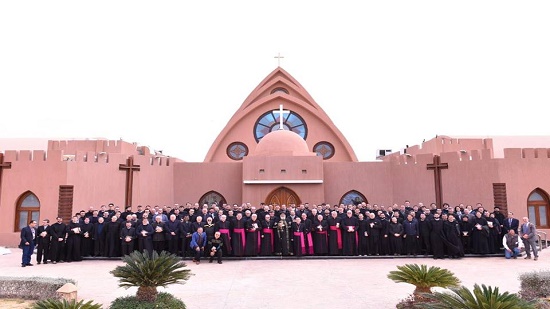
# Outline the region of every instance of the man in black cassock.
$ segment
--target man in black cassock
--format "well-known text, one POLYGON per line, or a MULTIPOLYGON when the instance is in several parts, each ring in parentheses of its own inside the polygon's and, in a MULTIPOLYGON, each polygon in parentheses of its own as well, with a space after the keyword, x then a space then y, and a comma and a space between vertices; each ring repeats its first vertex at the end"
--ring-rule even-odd
POLYGON ((128 255, 132 253, 134 250, 134 243, 137 236, 136 232, 136 228, 132 227, 132 222, 128 221, 125 222, 125 227, 122 228, 120 233, 121 241, 121 248, 122 256, 128 255))
POLYGON ((81 235, 82 233, 81 242, 81 256, 86 257, 91 256, 93 252, 94 245, 93 244, 93 225, 90 221, 90 217, 85 217, 82 224, 81 225, 81 235))
POLYGON ((81 246, 81 238, 82 234, 81 225, 78 217, 74 216, 69 224, 67 228, 67 239, 66 244, 67 248, 67 252, 65 261, 69 262, 76 261, 82 261, 81 250, 80 252, 81 246))
POLYGON ((343 255, 352 256, 357 255, 357 236, 358 220, 353 214, 352 210, 348 210, 345 216, 342 221, 343 247, 343 255))
POLYGON ((375 213, 371 212, 367 220, 367 225, 368 251, 369 249, 368 255, 379 255, 379 251, 380 233, 382 226, 380 220, 376 218, 375 213))
POLYGON ((286 219, 286 214, 283 212, 281 212, 278 219, 275 224, 275 239, 274 250, 276 255, 289 255, 292 253, 290 244, 291 240, 290 231, 291 227, 290 223, 286 219))
POLYGON ((171 214, 169 220, 165 225, 166 231, 166 235, 168 246, 168 251, 172 254, 177 254, 178 250, 178 246, 180 226, 180 222, 175 214, 171 214))
POLYGON ((63 219, 61 217, 57 217, 56 220, 57 222, 52 225, 50 231, 51 236, 50 253, 50 260, 55 264, 65 258, 65 244, 66 230, 67 226, 63 223, 63 219))
POLYGON ((317 218, 313 219, 312 226, 313 232, 312 230, 314 253, 317 255, 324 255, 328 254, 328 223, 322 214, 317 214, 317 218))
POLYGON ((105 230, 105 236, 106 238, 105 247, 106 257, 116 257, 120 256, 120 222, 117 221, 118 218, 116 216, 112 216, 110 222, 106 223, 104 228, 105 230))
POLYGON ((461 236, 461 232, 459 223, 455 219, 455 217, 451 215, 443 224, 442 239, 447 249, 448 254, 451 259, 461 258, 464 254, 462 247, 461 236))
POLYGON ((98 222, 93 225, 93 241, 94 245, 93 252, 94 256, 98 257, 99 256, 106 256, 105 251, 105 231, 104 226, 105 228, 104 218, 102 217, 98 217, 98 222))
POLYGON ((430 235, 430 242, 433 254, 433 259, 444 259, 445 255, 444 250, 444 245, 441 236, 443 232, 443 222, 440 217, 439 213, 435 213, 433 219, 429 221, 430 235))
POLYGON ((264 214, 264 220, 261 220, 261 250, 260 254, 263 256, 269 256, 273 254, 274 248, 274 227, 275 223, 274 219, 272 219, 270 214, 264 214))

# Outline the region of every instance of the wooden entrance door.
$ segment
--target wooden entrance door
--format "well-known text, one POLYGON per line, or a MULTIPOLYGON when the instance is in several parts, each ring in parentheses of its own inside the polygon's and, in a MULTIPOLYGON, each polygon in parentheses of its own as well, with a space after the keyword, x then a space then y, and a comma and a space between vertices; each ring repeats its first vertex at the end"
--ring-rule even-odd
POLYGON ((299 198, 297 194, 292 190, 288 188, 284 187, 279 187, 271 192, 267 197, 265 203, 268 205, 274 205, 276 204, 281 205, 285 205, 289 206, 289 205, 293 204, 297 206, 301 203, 299 198))

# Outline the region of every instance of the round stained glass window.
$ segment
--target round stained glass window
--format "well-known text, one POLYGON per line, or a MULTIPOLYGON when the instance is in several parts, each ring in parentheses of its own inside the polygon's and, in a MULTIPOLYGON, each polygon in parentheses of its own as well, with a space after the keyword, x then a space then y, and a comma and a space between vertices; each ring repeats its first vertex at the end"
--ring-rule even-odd
MULTIPOLYGON (((256 141, 258 142, 267 134, 275 130, 279 130, 280 126, 280 112, 277 110, 273 110, 265 113, 258 118, 254 127, 254 136, 256 141)), ((282 116, 283 118, 283 126, 284 130, 289 130, 294 132, 301 136, 305 140, 307 137, 307 127, 305 122, 301 116, 294 112, 290 111, 285 111, 282 116)))
POLYGON ((324 141, 318 143, 313 147, 313 151, 319 156, 323 157, 324 161, 333 157, 335 152, 334 146, 331 143, 324 141))
POLYGON ((231 159, 236 160, 241 160, 244 156, 248 155, 248 148, 244 143, 240 142, 232 142, 227 148, 227 154, 231 159))

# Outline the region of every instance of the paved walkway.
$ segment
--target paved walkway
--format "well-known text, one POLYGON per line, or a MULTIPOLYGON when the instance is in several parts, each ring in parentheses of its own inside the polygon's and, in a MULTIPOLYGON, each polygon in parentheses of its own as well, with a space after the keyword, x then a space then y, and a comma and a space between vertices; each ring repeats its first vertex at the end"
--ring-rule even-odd
MULTIPOLYGON (((518 274, 541 269, 550 269, 550 249, 545 249, 540 255, 539 261, 519 259, 513 260, 492 257, 482 258, 466 258, 459 260, 434 260, 430 258, 346 259, 259 260, 226 261, 222 264, 202 262, 199 266, 188 262, 189 267, 194 275, 183 285, 171 285, 166 290, 182 299, 189 309, 215 309, 252 308, 257 309, 316 308, 363 308, 395 308, 396 303, 413 291, 413 286, 403 283, 395 283, 386 277, 390 270, 396 270, 396 265, 411 263, 426 264, 450 269, 462 280, 463 284, 471 288, 476 283, 498 286, 502 291, 517 292, 519 288, 518 274)), ((0 256, 0 275, 5 276, 38 276, 71 278, 77 280, 79 299, 92 299, 108 308, 109 303, 117 297, 135 294, 136 288, 126 290, 118 287, 117 280, 109 272, 117 266, 122 265, 122 261, 89 261, 42 265, 36 265, 33 254, 33 267, 20 268, 21 250, 11 248, 12 254, 0 256)))

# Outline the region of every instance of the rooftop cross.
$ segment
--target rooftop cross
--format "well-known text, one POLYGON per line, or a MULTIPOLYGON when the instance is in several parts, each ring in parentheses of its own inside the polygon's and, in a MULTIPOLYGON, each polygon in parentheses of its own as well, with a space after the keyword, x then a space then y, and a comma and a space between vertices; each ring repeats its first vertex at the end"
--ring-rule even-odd
POLYGON ((284 105, 280 104, 279 110, 276 110, 272 112, 278 114, 279 114, 279 130, 284 130, 284 124, 283 126, 284 119, 283 115, 286 114, 290 114, 290 111, 286 110, 287 111, 283 110, 283 106, 284 105))
POLYGON ((273 58, 277 58, 278 60, 278 65, 280 68, 280 62, 283 57, 284 59, 284 56, 281 56, 279 52, 278 55, 273 58))

